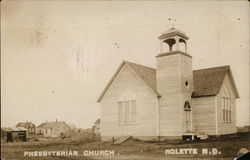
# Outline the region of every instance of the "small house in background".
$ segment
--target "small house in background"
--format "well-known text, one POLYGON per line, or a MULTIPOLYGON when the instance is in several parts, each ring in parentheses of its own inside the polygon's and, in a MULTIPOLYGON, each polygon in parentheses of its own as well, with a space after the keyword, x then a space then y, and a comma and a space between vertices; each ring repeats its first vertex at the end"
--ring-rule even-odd
POLYGON ((57 121, 57 120, 54 122, 46 122, 41 124, 37 126, 37 130, 36 133, 39 134, 43 134, 45 138, 46 137, 64 137, 69 135, 70 127, 63 121, 57 121))
POLYGON ((28 134, 35 134, 36 132, 36 125, 34 123, 30 122, 20 122, 15 126, 18 127, 22 127, 26 129, 27 129, 28 134))
POLYGON ((27 129, 22 127, 9 127, 7 128, 1 128, 1 140, 4 142, 15 142, 26 141, 27 139, 27 129))
POLYGON ((91 128, 87 128, 82 131, 90 134, 94 133, 93 132, 93 129, 91 128))
POLYGON ((101 135, 100 128, 101 120, 99 119, 97 119, 94 124, 92 128, 93 130, 93 134, 96 136, 100 136, 101 135))

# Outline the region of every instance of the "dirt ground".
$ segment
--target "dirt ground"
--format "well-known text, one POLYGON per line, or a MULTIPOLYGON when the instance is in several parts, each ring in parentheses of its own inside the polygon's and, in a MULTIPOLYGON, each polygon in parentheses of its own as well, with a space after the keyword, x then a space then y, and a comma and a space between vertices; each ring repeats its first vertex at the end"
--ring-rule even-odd
POLYGON ((81 139, 57 139, 42 141, 33 141, 13 143, 1 143, 1 155, 2 159, 7 160, 29 160, 33 159, 38 160, 91 160, 95 159, 106 160, 165 160, 188 159, 192 160, 205 159, 203 160, 218 159, 231 160, 235 157, 240 148, 246 148, 250 149, 249 142, 249 133, 242 133, 228 136, 224 136, 217 138, 211 138, 206 140, 200 141, 184 141, 172 142, 168 141, 164 142, 147 142, 135 140, 130 140, 120 145, 114 145, 110 143, 102 143, 99 141, 87 138, 81 139), (24 151, 78 151, 82 153, 90 150, 114 150, 115 154, 114 156, 110 155, 110 156, 99 155, 95 156, 85 156, 82 154, 77 155, 79 156, 53 156, 47 157, 30 157, 24 156, 24 151), (194 155, 165 155, 165 149, 183 149, 185 148, 195 148, 199 150, 198 154, 194 155), (200 152, 203 148, 211 150, 215 147, 222 154, 212 155, 205 155, 200 152))

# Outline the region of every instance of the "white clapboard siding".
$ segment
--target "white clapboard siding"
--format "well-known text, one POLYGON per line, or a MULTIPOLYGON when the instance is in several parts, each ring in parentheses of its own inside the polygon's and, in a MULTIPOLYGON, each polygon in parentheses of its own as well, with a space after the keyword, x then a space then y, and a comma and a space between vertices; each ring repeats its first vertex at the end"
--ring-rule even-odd
POLYGON ((180 101, 180 90, 181 92, 179 73, 179 55, 173 55, 169 56, 159 57, 157 59, 157 90, 162 97, 160 98, 159 99, 159 132, 160 136, 181 136, 181 126, 180 107, 179 109, 180 101))
POLYGON ((188 56, 180 55, 180 67, 181 87, 181 104, 180 104, 182 116, 182 133, 183 133, 187 132, 186 125, 186 119, 185 115, 184 106, 185 102, 187 101, 189 102, 191 107, 189 123, 189 131, 193 132, 193 127, 194 127, 192 118, 194 117, 192 116, 193 110, 193 106, 191 96, 193 92, 193 77, 192 62, 192 58, 188 56), (185 85, 186 80, 188 82, 188 86, 185 85))
POLYGON ((157 58, 157 90, 162 97, 159 100, 159 132, 160 136, 181 136, 183 131, 182 127, 184 119, 183 120, 182 114, 185 101, 189 101, 191 104, 192 82, 192 65, 191 58, 181 54, 176 54, 157 58), (189 88, 186 88, 184 85, 187 79, 191 84, 189 88))
POLYGON ((209 96, 211 97, 206 97, 194 98, 193 101, 193 106, 194 104, 193 111, 193 120, 195 128, 195 132, 198 132, 196 133, 202 132, 209 135, 214 135, 216 134, 215 115, 215 96, 209 96))
POLYGON ((101 104, 101 108, 102 112, 101 117, 102 121, 101 128, 101 136, 118 136, 116 137, 123 136, 156 136, 157 132, 156 110, 157 108, 157 98, 152 93, 130 68, 125 64, 107 91, 102 99, 101 104), (119 101, 119 97, 127 90, 131 91, 135 95, 135 99, 137 104, 137 120, 136 124, 126 125, 118 125, 117 102, 119 101))
POLYGON ((229 74, 227 74, 223 82, 223 84, 219 94, 217 96, 217 111, 218 117, 217 115, 218 121, 217 119, 218 131, 218 135, 227 134, 236 133, 236 111, 235 96, 234 91, 231 84, 230 79, 228 75, 229 74), (223 87, 227 87, 228 90, 231 96, 231 117, 232 121, 230 122, 223 122, 223 118, 222 105, 221 101, 222 95, 222 91, 223 87))

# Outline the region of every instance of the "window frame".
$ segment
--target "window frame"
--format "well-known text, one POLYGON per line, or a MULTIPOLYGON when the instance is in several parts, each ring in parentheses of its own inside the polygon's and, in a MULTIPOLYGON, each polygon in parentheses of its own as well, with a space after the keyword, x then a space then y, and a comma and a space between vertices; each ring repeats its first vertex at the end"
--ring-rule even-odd
POLYGON ((222 112, 222 122, 227 123, 232 123, 232 102, 230 97, 228 96, 222 96, 221 100, 222 112))
POLYGON ((137 101, 135 100, 126 100, 122 101, 118 101, 117 104, 117 122, 118 126, 126 126, 133 125, 137 124, 137 101), (135 109, 131 108, 133 107, 133 103, 135 103, 134 105, 135 109), (132 114, 134 114, 134 121, 133 123, 133 118, 132 114), (121 107, 120 109, 118 108, 121 107), (122 120, 121 122, 119 121, 122 120), (126 105, 127 104, 129 105, 126 105))

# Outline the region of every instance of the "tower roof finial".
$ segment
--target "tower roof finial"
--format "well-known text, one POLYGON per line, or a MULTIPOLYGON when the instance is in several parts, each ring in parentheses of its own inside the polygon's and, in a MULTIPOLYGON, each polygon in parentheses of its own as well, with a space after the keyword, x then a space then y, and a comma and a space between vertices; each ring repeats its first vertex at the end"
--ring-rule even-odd
POLYGON ((172 28, 175 28, 175 22, 178 20, 170 18, 168 19, 170 24, 171 22, 172 24, 172 28))

